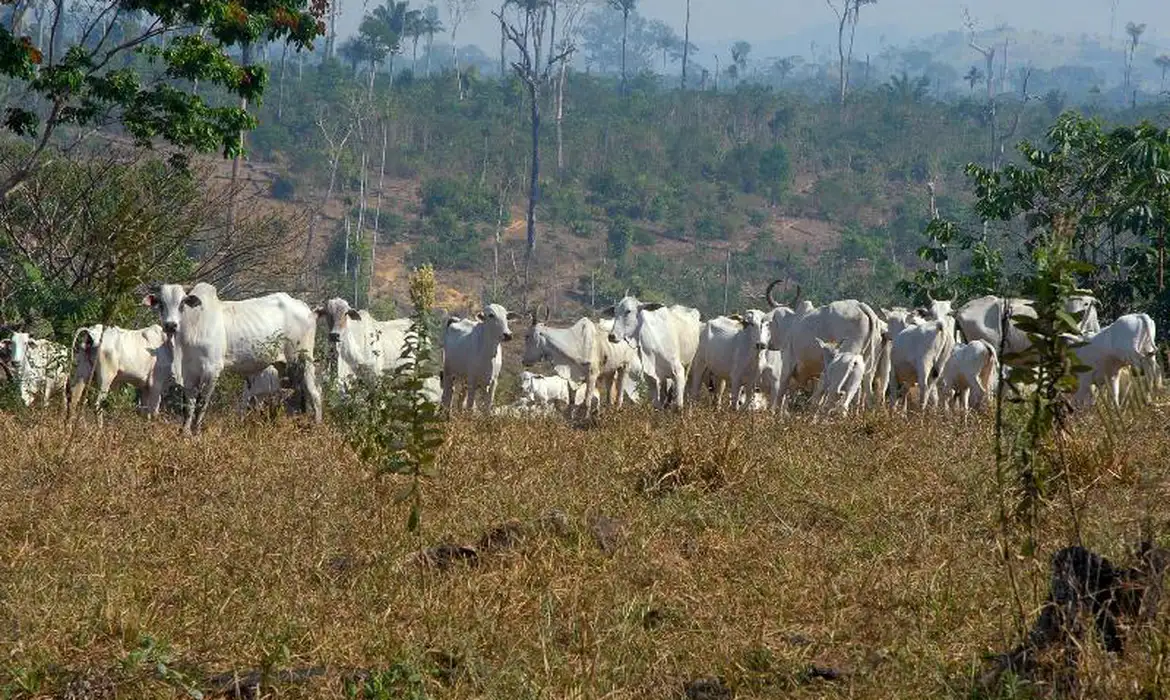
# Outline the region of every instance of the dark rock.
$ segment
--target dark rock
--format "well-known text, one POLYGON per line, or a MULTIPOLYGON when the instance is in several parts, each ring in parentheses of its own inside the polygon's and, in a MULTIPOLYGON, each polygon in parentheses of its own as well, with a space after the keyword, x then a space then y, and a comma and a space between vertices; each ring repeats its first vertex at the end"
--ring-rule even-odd
POLYGON ((527 533, 527 527, 518 520, 512 519, 490 529, 481 536, 476 546, 485 553, 498 552, 513 549, 523 542, 527 533))
POLYGON ((841 680, 846 675, 845 671, 829 666, 812 664, 805 671, 804 676, 808 679, 815 679, 817 678, 829 681, 841 680))
POLYGON ((684 689, 685 697, 689 700, 729 700, 734 697, 734 693, 726 684, 722 678, 704 678, 691 681, 685 684, 684 689))
POLYGON ((592 518, 589 525, 591 533, 600 549, 607 554, 612 554, 620 543, 624 536, 624 532, 621 522, 603 515, 592 518))

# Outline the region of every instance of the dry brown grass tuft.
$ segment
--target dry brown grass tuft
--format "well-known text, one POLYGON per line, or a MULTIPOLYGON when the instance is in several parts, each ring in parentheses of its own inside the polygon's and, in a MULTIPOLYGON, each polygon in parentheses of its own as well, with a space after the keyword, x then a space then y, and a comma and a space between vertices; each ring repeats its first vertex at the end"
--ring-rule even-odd
MULTIPOLYGON (((0 448, 8 455, 0 475, 0 697, 91 692, 90 697, 172 698, 183 685, 211 690, 233 671, 275 686, 283 698, 340 697, 343 678, 388 678, 440 698, 529 698, 830 697, 969 697, 984 653, 1005 650, 1015 638, 1014 602, 995 544, 996 512, 990 426, 978 420, 966 428, 941 418, 875 416, 823 424, 698 410, 682 418, 634 409, 579 430, 557 421, 458 420, 451 424, 439 478, 424 486, 423 538, 408 536, 394 478, 374 478, 333 431, 293 421, 213 419, 205 436, 180 440, 174 426, 114 416, 103 431, 83 423, 69 442, 57 417, 0 418, 0 448), (440 566, 420 565, 419 551, 445 543, 475 552, 440 566)), ((1091 424, 1081 426, 1068 451, 1087 545, 1120 562, 1147 513, 1165 527, 1170 443, 1167 409, 1157 409, 1105 449, 1091 424)), ((1170 627, 1135 632, 1123 659, 1092 650, 1085 660, 1081 691, 1091 698, 1163 694, 1170 627)), ((1020 560, 1024 603, 1033 611, 1046 594, 1047 556, 1073 538, 1066 507, 1056 501, 1046 509, 1040 560, 1020 560)))

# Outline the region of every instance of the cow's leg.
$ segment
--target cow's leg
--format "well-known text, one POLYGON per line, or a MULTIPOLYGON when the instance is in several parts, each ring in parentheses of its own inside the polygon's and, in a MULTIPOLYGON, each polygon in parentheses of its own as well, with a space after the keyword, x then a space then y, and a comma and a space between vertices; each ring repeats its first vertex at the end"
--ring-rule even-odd
MULTIPOLYGON (((594 408, 594 396, 598 389, 599 374, 591 365, 587 374, 583 404, 584 417, 587 418, 592 414, 596 415, 600 413, 600 397, 598 396, 598 405, 594 408)), ((575 391, 570 387, 569 391, 570 395, 570 403, 575 400, 575 391)))
POLYGON ((207 381, 198 393, 195 409, 193 430, 196 434, 201 431, 214 391, 216 384, 216 379, 213 378, 207 381))
POLYGON ((440 376, 442 390, 441 401, 441 405, 443 409, 449 412, 451 408, 453 393, 453 378, 452 374, 449 370, 445 369, 440 376))
POLYGON ((1120 371, 1114 371, 1108 378, 1108 386, 1113 409, 1120 409, 1120 371))
POLYGON ((196 408, 196 403, 199 393, 198 388, 184 386, 184 399, 185 417, 182 432, 188 436, 193 434, 193 430, 196 408))
POLYGON ((463 410, 469 412, 474 410, 476 396, 478 392, 478 382, 471 377, 468 377, 465 383, 465 390, 466 394, 463 403, 463 410))
MULTIPOLYGON (((494 398, 498 384, 497 378, 493 377, 488 382, 484 390, 485 413, 489 416, 492 412, 494 403, 494 398)), ((570 400, 572 400, 572 393, 570 390, 570 400)))
POLYGON ((611 384, 610 391, 616 391, 616 397, 612 399, 611 403, 620 409, 624 404, 626 376, 627 376, 627 368, 621 367, 613 373, 610 382, 611 384))
POLYGON ((676 388, 675 393, 675 407, 681 411, 685 405, 685 401, 684 397, 687 377, 686 376, 686 371, 680 361, 672 365, 672 376, 676 388))
POLYGON ((303 375, 301 379, 302 389, 312 408, 315 423, 320 424, 323 419, 323 404, 321 391, 317 383, 314 360, 307 358, 299 365, 303 375))
POLYGON ((691 370, 688 384, 685 389, 689 394, 692 401, 697 401, 700 394, 706 371, 706 364, 703 358, 696 356, 691 366, 691 370))

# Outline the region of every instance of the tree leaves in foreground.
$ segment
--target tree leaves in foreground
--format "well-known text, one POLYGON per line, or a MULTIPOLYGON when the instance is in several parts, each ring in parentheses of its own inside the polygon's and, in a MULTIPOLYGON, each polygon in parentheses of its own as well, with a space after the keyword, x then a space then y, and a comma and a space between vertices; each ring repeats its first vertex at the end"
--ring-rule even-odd
POLYGON ((5 200, 42 164, 42 155, 48 147, 68 147, 68 139, 82 140, 90 129, 119 125, 142 147, 162 139, 179 148, 207 152, 221 149, 226 158, 239 154, 241 131, 254 128, 257 120, 238 105, 214 105, 183 83, 200 80, 227 91, 231 95, 254 102, 261 98, 269 77, 262 66, 242 65, 228 50, 262 41, 285 41, 300 49, 310 49, 315 38, 323 33, 324 0, 268 0, 84 0, 66 11, 64 2, 53 3, 51 31, 38 33, 49 38, 44 46, 36 46, 23 21, 27 8, 16 2, 10 24, 0 27, 0 74, 11 81, 14 95, 3 116, 3 129, 32 140, 33 149, 0 180, 0 201, 5 200), (136 57, 144 57, 154 72, 147 71, 136 57))

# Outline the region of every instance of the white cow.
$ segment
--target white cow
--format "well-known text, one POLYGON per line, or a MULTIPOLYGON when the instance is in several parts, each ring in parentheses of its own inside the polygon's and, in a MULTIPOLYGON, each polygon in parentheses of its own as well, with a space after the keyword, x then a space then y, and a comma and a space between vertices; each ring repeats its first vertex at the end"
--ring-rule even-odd
POLYGON ((296 371, 303 392, 317 422, 322 421, 321 397, 316 382, 313 358, 316 315, 305 303, 281 292, 241 301, 220 301, 216 288, 208 283, 198 283, 189 292, 180 285, 167 284, 145 297, 143 303, 160 313, 163 332, 172 339, 175 356, 176 376, 181 379, 186 399, 185 433, 196 433, 201 427, 218 378, 225 369, 247 376, 258 373, 273 365, 284 371, 296 371))
POLYGON ((376 321, 367 310, 353 310, 345 299, 334 298, 329 300, 315 310, 316 315, 325 321, 328 328, 328 339, 337 351, 337 381, 343 388, 353 375, 367 373, 375 377, 395 368, 400 362, 406 335, 411 325, 410 319, 398 319, 387 321, 376 321))
POLYGON ((582 391, 585 385, 573 382, 568 377, 557 374, 550 376, 545 376, 526 371, 522 371, 520 375, 521 402, 526 404, 544 406, 569 407, 573 405, 575 397, 579 396, 583 402, 585 397, 582 391))
POLYGON ((758 310, 748 310, 744 314, 711 319, 701 325, 698 347, 690 371, 690 392, 692 400, 697 397, 708 374, 716 382, 716 396, 717 404, 721 403, 724 382, 730 383, 730 394, 733 407, 746 408, 748 401, 740 402, 741 390, 746 388, 749 400, 754 391, 765 359, 762 355, 767 348, 771 329, 768 314, 758 310))
MULTIPOLYGON (((882 321, 868 304, 854 300, 839 300, 818 308, 806 300, 797 302, 795 309, 783 306, 773 298, 773 289, 780 281, 771 282, 765 296, 772 305, 769 349, 782 351, 784 368, 779 381, 783 407, 789 384, 794 381, 798 386, 810 384, 824 370, 824 355, 817 340, 834 343, 843 351, 862 355, 866 363, 866 376, 862 387, 871 392, 881 349, 882 321)), ((801 296, 797 288, 797 300, 801 296)))
POLYGON ((681 410, 685 404, 686 373, 693 360, 698 347, 700 316, 697 310, 680 306, 667 307, 656 303, 641 303, 635 297, 627 296, 603 313, 614 318, 614 324, 609 336, 610 343, 633 342, 637 349, 643 374, 651 383, 651 392, 656 408, 666 405, 669 392, 673 389, 674 405, 681 410))
POLYGON ((943 405, 948 407, 955 401, 966 417, 971 407, 981 410, 995 390, 998 382, 999 366, 995 348, 985 340, 975 340, 968 343, 962 343, 955 346, 942 371, 941 384, 943 392, 943 405))
POLYGON ((13 368, 18 379, 21 398, 26 407, 35 404, 48 405, 53 392, 58 390, 65 398, 68 381, 69 352, 65 347, 51 340, 34 339, 27 333, 18 332, 0 343, 0 357, 13 368))
POLYGON ((1074 399, 1075 403, 1082 406, 1091 404, 1093 385, 1107 385, 1113 406, 1117 407, 1120 403, 1120 372, 1122 368, 1128 366, 1138 369, 1153 380, 1157 386, 1161 384, 1161 377, 1156 358, 1156 330, 1154 322, 1150 316, 1143 313, 1124 315, 1098 333, 1083 339, 1087 344, 1073 351, 1081 363, 1091 369, 1078 375, 1078 390, 1074 399))
POLYGON ((92 383, 97 390, 94 402, 100 412, 105 399, 112 390, 124 385, 131 385, 140 391, 140 409, 149 416, 156 416, 159 411, 162 395, 171 382, 173 359, 171 350, 160 325, 133 330, 96 324, 78 329, 73 336, 72 346, 75 368, 70 384, 68 406, 70 410, 78 407, 88 384, 92 383))
MULTIPOLYGON (((959 328, 967 341, 986 340, 998 352, 1002 345, 1006 354, 1022 353, 1032 346, 1026 333, 1019 329, 1010 319, 1021 317, 1036 318, 1037 314, 1031 300, 1020 298, 1009 298, 1006 306, 1009 310, 1007 338, 1004 342, 1001 330, 1004 321, 1005 299, 990 295, 971 300, 953 313, 959 328)), ((1067 298, 1062 309, 1075 316, 1081 314, 1079 325, 1081 334, 1099 333, 1100 329, 1097 312, 1098 301, 1090 295, 1077 295, 1067 298)))
POLYGON ((891 350, 891 381, 889 386, 890 402, 894 406, 903 397, 911 386, 917 385, 919 389, 919 409, 925 409, 931 400, 938 401, 937 383, 942 369, 954 346, 953 326, 945 319, 905 329, 894 338, 891 350))
POLYGON ((830 413, 838 411, 847 416, 862 391, 866 375, 865 358, 859 353, 841 351, 836 346, 817 340, 824 355, 823 363, 825 368, 812 398, 812 403, 819 411, 823 405, 830 413))
POLYGON ((461 379, 466 383, 465 410, 475 408, 477 395, 482 390, 484 394, 483 406, 486 413, 491 414, 502 361, 501 342, 511 341, 512 336, 508 321, 518 318, 517 314, 509 312, 500 304, 488 304, 474 320, 455 317, 449 319, 443 335, 442 405, 447 410, 451 409, 454 382, 461 379))
MULTIPOLYGON (((526 368, 543 361, 550 362, 559 368, 558 374, 565 374, 564 379, 582 383, 585 387, 582 404, 586 415, 595 410, 594 399, 599 404, 598 384, 602 373, 606 367, 606 352, 617 354, 622 346, 614 345, 612 350, 595 323, 587 318, 582 318, 569 328, 553 328, 537 320, 537 313, 533 311, 530 318, 530 324, 525 336, 525 344, 522 362, 526 368)), ((566 395, 566 404, 570 409, 576 404, 576 391, 566 395)))

